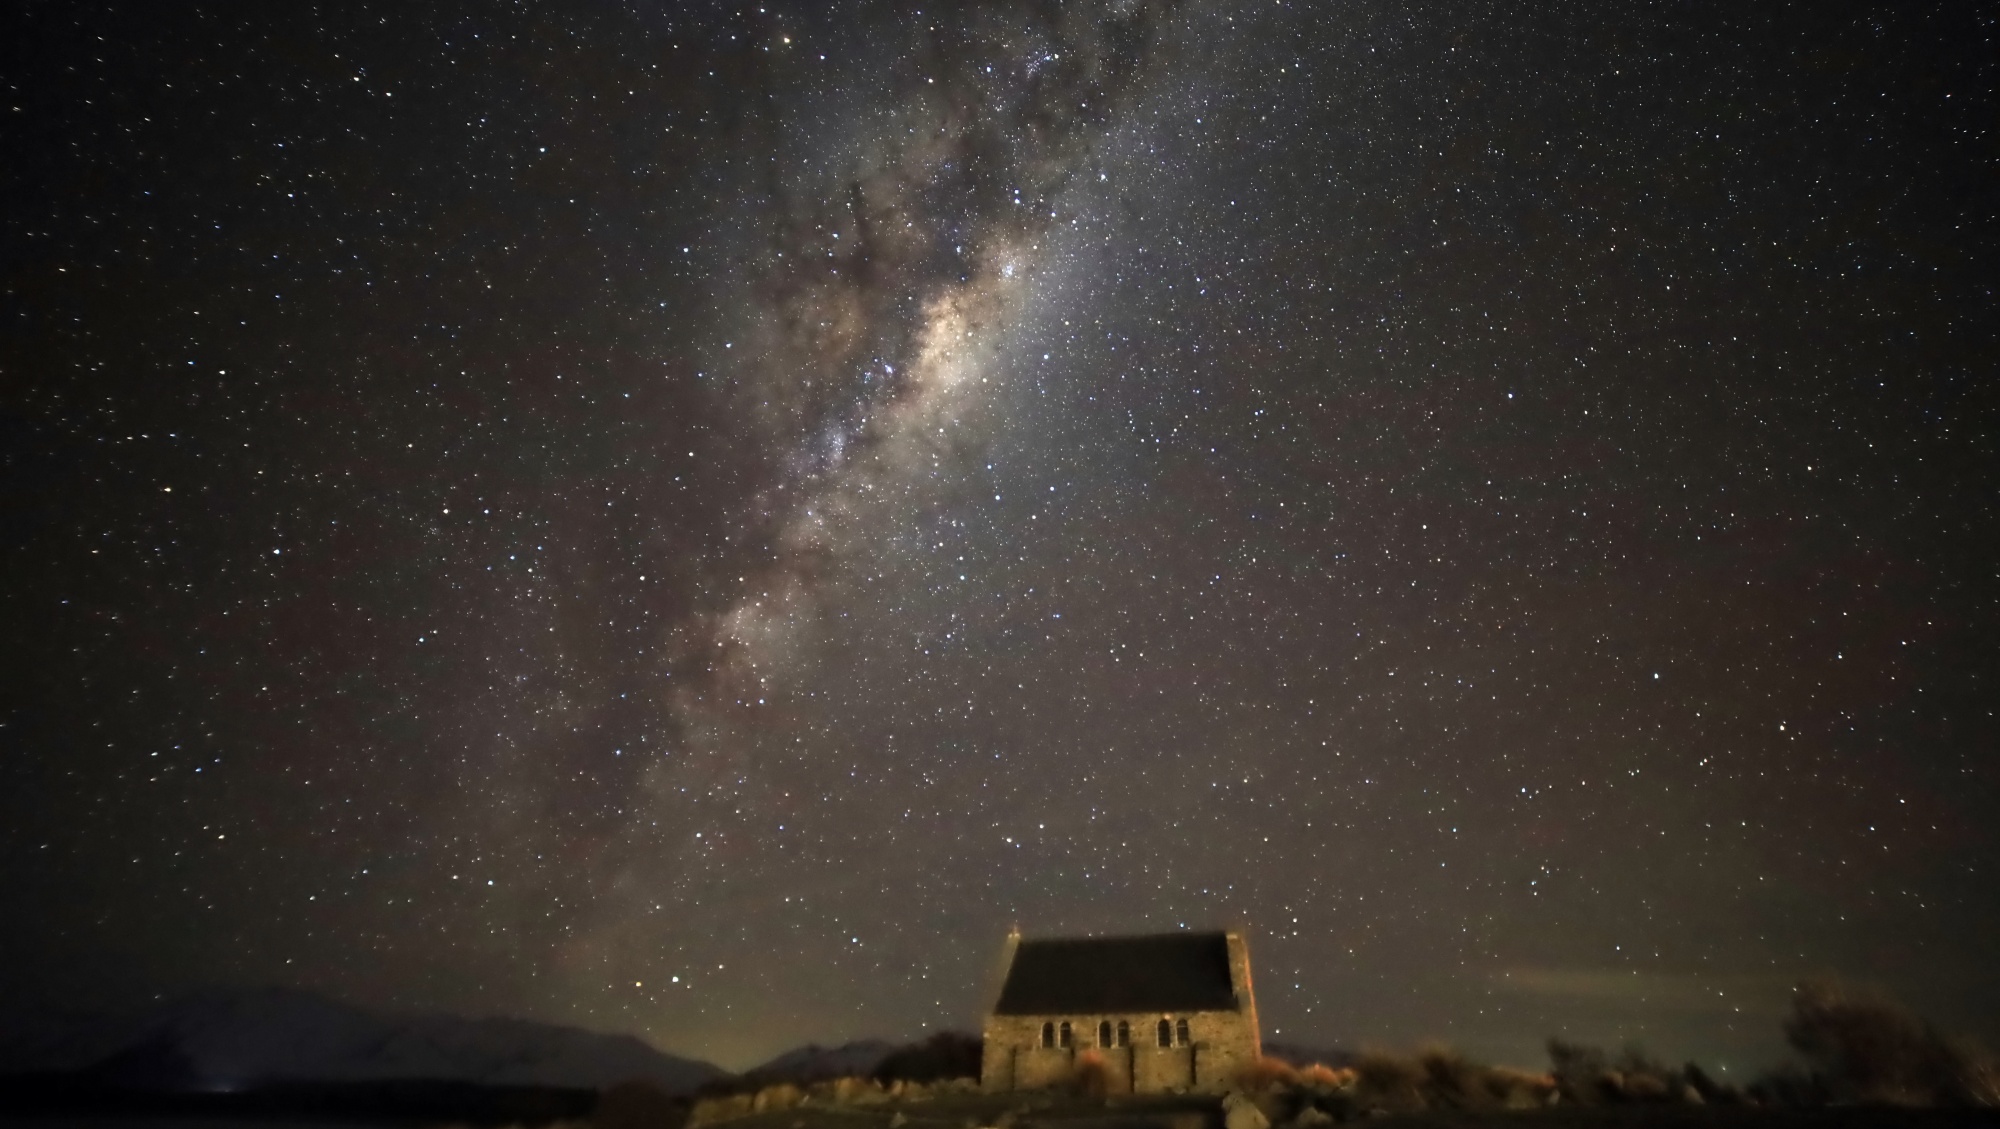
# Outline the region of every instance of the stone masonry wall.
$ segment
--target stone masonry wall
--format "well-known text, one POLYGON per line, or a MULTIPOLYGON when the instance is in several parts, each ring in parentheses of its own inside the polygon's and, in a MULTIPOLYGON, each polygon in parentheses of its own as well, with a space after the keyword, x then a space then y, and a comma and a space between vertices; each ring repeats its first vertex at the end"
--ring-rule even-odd
POLYGON ((1043 1088, 1067 1083, 1078 1057, 1094 1052, 1107 1064, 1111 1092, 1186 1090, 1221 1091, 1231 1088, 1239 1071, 1257 1058, 1260 1048, 1253 1011, 1218 1011, 1177 1014, 1144 1013, 1043 1016, 989 1016, 984 1029, 982 1088, 991 1091, 1043 1088), (1157 1024, 1164 1017, 1171 1021, 1188 1020, 1191 1046, 1158 1047, 1157 1024), (1130 1025, 1130 1047, 1098 1047, 1098 1024, 1109 1020, 1114 1030, 1121 1019, 1130 1025), (1040 1044, 1042 1023, 1071 1023, 1073 1047, 1044 1048, 1040 1044))

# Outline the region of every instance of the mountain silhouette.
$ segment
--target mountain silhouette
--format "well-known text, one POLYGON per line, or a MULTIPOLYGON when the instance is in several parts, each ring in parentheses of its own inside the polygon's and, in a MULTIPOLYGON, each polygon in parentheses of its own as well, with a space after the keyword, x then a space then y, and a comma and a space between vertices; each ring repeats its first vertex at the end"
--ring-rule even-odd
POLYGON ((801 1084, 824 1079, 870 1075, 897 1049, 897 1045, 878 1039, 869 1039, 850 1042, 831 1048, 810 1044, 790 1050, 743 1073, 745 1078, 763 1084, 786 1082, 801 1084))
POLYGON ((210 989, 129 1014, 102 1018, 16 1017, 0 1040, 0 1071, 78 1071, 117 1085, 163 1090, 232 1089, 279 1081, 347 1082, 398 1079, 434 1079, 492 1085, 531 1085, 601 1089, 621 1081, 644 1080, 670 1093, 686 1093, 728 1074, 709 1063, 667 1055, 633 1036, 602 1034, 571 1027, 504 1018, 473 1019, 438 1013, 394 1014, 371 1012, 298 989, 210 989))

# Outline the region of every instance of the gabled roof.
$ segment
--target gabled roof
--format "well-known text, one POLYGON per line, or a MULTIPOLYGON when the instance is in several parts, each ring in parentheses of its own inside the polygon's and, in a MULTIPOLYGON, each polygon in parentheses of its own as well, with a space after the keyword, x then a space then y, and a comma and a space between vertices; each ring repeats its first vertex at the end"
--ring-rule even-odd
POLYGON ((1231 974, 1227 935, 1219 933, 1179 933, 1134 937, 1023 940, 1018 943, 994 1012, 1001 1015, 1049 1015, 1130 1012, 1170 1012, 1236 1010, 1238 1005, 1231 974))

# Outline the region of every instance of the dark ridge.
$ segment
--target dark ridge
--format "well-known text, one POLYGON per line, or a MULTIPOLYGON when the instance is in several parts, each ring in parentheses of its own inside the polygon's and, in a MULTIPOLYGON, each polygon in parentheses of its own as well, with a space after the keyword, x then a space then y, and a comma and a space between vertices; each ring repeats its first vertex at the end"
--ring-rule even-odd
POLYGON ((233 1119, 349 1119, 361 1122, 451 1123, 472 1126, 541 1125, 590 1117, 599 1101, 596 1090, 545 1086, 498 1086, 437 1079, 400 1079, 334 1083, 290 1082, 258 1086, 236 1091, 180 1092, 107 1084, 100 1075, 81 1072, 73 1073, 0 1076, 0 1118, 156 1117, 233 1119))

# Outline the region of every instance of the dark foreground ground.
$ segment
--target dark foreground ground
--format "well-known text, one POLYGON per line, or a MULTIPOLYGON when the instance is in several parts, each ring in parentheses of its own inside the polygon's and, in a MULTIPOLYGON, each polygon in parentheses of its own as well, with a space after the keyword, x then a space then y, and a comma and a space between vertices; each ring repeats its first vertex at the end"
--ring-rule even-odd
MULTIPOLYGON (((1198 1097, 1097 1101, 1045 1098, 1023 1102, 1019 1095, 987 1097, 966 1095, 907 1105, 837 1108, 810 1108, 760 1114, 728 1121, 712 1129, 962 1129, 1000 1124, 1017 1129, 1219 1129, 1222 1120, 1216 1102, 1198 1097)), ((1816 1110, 1778 1110, 1720 1107, 1664 1106, 1608 1106, 1509 1112, 1460 1113, 1440 1112, 1362 1118, 1346 1124, 1376 1129, 1866 1129, 1873 1126, 1888 1129, 2000 1129, 2000 1110, 1918 1110, 1850 1107, 1816 1110)))
POLYGON ((1370 1129, 1503 1129, 1514 1125, 1524 1129, 1728 1129, 1949 1129, 2000 1126, 2000 1110, 1914 1110, 1852 1107, 1820 1110, 1781 1110, 1681 1107, 1644 1107, 1626 1106, 1476 1114, 1432 1113, 1369 1120, 1370 1129))
MULTIPOLYGON (((546 1125, 555 1129, 684 1129, 687 1107, 677 1104, 646 1109, 595 1108, 595 1095, 585 1091, 501 1090, 492 1094, 420 1085, 381 1090, 312 1092, 308 1087, 288 1090, 281 1101, 270 1094, 134 1095, 38 1095, 39 1100, 0 1100, 0 1125, 25 1129, 427 1129, 546 1125)), ((967 1094, 913 1102, 773 1111, 729 1120, 707 1129, 1166 1129, 1222 1129, 1218 1103, 1202 1097, 1087 1099, 1075 1097, 967 1094)), ((1810 1110, 1672 1106, 1611 1106, 1479 1113, 1437 1112, 1362 1118, 1347 1124, 1376 1129, 1915 1129, 2000 1129, 2000 1110, 1920 1110, 1853 1107, 1810 1110)))

